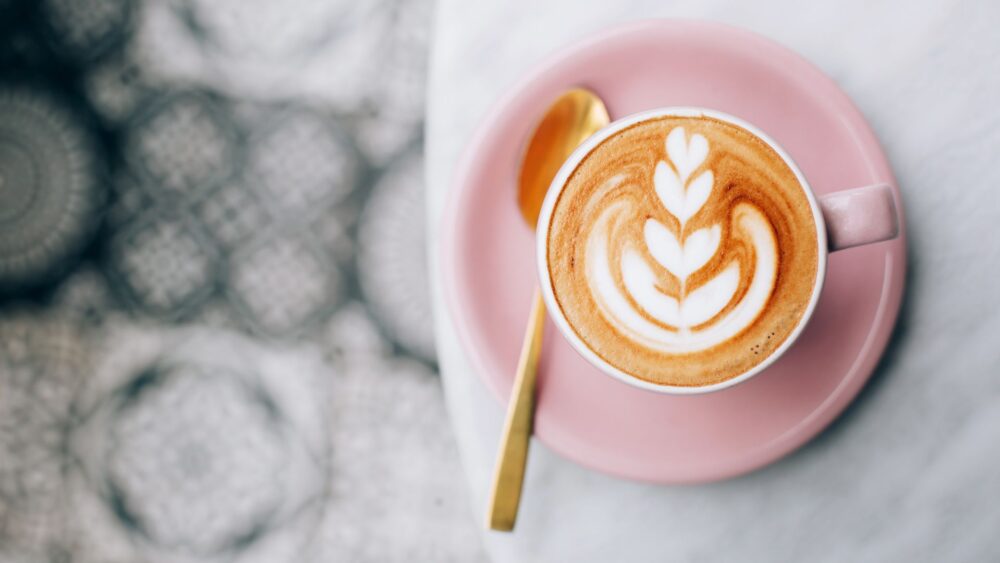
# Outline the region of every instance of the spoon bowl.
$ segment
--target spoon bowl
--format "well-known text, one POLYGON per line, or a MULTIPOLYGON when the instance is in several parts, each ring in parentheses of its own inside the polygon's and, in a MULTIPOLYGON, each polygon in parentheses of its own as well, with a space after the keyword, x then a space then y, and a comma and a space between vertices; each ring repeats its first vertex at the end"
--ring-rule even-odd
POLYGON ((545 196, 560 167, 579 144, 609 123, 610 119, 604 103, 593 93, 588 90, 578 88, 565 92, 550 106, 531 136, 525 150, 518 179, 518 204, 522 215, 530 227, 534 228, 545 196))

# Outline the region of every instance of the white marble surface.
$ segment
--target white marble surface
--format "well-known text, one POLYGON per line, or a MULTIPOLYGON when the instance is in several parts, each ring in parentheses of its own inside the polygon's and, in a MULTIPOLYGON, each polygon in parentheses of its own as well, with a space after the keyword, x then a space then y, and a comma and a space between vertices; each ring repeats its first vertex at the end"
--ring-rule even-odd
MULTIPOLYGON (((439 217, 459 155, 485 113, 516 80, 552 51, 594 31, 623 21, 666 16, 705 18, 739 25, 772 37, 807 57, 830 75, 853 97, 885 146, 904 194, 911 245, 908 291, 899 326, 884 361, 860 398, 834 426, 805 448, 766 469, 738 479, 706 486, 662 487, 620 481, 577 466, 533 443, 518 530, 510 535, 483 532, 488 552, 497 562, 606 561, 1000 561, 1000 291, 1000 248, 994 243, 1000 219, 1000 104, 1000 34, 1000 3, 985 0, 918 2, 903 0, 831 2, 706 0, 593 2, 521 0, 478 2, 442 0, 438 8, 430 84, 428 158, 431 251, 437 250, 439 217)), ((442 308, 440 282, 434 279, 437 333, 447 399, 474 503, 469 516, 481 522, 503 411, 473 371, 442 308)))

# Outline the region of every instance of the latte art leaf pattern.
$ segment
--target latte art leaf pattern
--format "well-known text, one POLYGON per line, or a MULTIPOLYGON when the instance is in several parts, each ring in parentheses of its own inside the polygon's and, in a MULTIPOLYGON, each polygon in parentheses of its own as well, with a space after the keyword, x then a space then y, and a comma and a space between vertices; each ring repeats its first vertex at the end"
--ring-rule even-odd
MULTIPOLYGON (((706 265, 719 250, 723 232, 720 223, 689 230, 688 223, 707 203, 713 192, 713 171, 699 170, 709 153, 709 143, 703 135, 695 134, 687 139, 684 127, 676 127, 668 135, 665 143, 668 160, 658 162, 653 176, 655 192, 667 213, 677 222, 677 233, 655 218, 646 219, 643 229, 644 244, 655 265, 646 261, 641 250, 632 245, 625 248, 621 258, 620 271, 626 295, 622 295, 607 273, 593 276, 593 291, 598 297, 602 312, 611 323, 651 346, 674 352, 689 352, 710 348, 735 335, 752 322, 763 309, 774 287, 776 250, 772 228, 764 215, 749 205, 733 209, 739 219, 734 225, 749 232, 754 260, 744 273, 736 259, 699 285, 689 284, 689 277, 706 265), (656 270, 657 265, 674 277, 680 286, 674 295, 663 291, 656 270), (741 296, 737 294, 742 284, 741 273, 750 279, 749 285, 741 296)), ((604 238, 600 229, 594 229, 590 236, 595 269, 614 267, 597 246, 615 243, 604 238)))
POLYGON ((817 230, 810 201, 795 173, 775 150, 753 133, 734 124, 708 116, 665 116, 630 125, 598 143, 577 165, 555 203, 548 231, 547 259, 553 295, 569 326, 587 347, 618 370, 651 382, 681 386, 700 386, 736 377, 764 361, 792 332, 811 302, 818 265, 817 230))
POLYGON ((691 172, 703 163, 708 151, 708 144, 704 137, 696 134, 692 138, 689 145, 684 145, 685 130, 681 127, 677 127, 669 134, 666 143, 668 155, 673 164, 672 169, 663 160, 657 164, 654 180, 657 194, 668 211, 682 222, 692 217, 706 202, 710 196, 713 180, 712 172, 708 169, 702 173, 688 185, 691 172))

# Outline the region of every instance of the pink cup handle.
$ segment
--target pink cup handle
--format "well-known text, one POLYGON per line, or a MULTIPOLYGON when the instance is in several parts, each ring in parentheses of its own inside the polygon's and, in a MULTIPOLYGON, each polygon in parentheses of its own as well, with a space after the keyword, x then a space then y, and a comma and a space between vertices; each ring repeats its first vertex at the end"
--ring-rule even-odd
POLYGON ((896 205, 891 188, 885 183, 837 192, 820 197, 819 202, 826 224, 828 239, 828 247, 831 252, 895 238, 899 232, 899 221, 896 205))

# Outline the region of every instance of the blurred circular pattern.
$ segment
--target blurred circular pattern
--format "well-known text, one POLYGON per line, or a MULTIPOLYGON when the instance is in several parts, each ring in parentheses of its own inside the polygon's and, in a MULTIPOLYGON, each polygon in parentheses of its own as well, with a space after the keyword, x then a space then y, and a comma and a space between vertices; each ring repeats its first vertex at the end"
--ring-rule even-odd
MULTIPOLYGON (((345 363, 344 373, 335 381, 333 440, 332 501, 328 506, 322 532, 304 560, 317 562, 420 562, 479 561, 475 555, 480 539, 473 526, 468 526, 468 509, 453 493, 456 484, 462 481, 460 469, 448 461, 456 456, 453 439, 447 431, 447 418, 439 380, 423 363, 412 360, 360 353, 353 348, 349 353, 356 357, 345 363), (376 527, 367 522, 380 522, 376 527)), ((365 324, 364 318, 355 312, 347 322, 352 325, 365 324)))
POLYGON ((99 64, 89 67, 83 83, 84 91, 88 100, 100 116, 111 122, 119 122, 130 116, 139 104, 149 87, 142 83, 142 72, 138 62, 123 54, 103 59, 99 64))
POLYGON ((429 43, 429 23, 431 19, 432 3, 407 1, 396 4, 393 32, 386 42, 384 54, 380 56, 379 79, 371 81, 374 87, 371 96, 372 114, 359 121, 356 136, 365 153, 373 160, 380 163, 386 162, 415 139, 419 138, 422 132, 423 110, 425 103, 427 64, 426 52, 419 47, 429 43))
POLYGON ((86 266, 77 269, 61 283, 52 296, 51 306, 61 315, 73 320, 89 322, 93 327, 99 325, 115 307, 114 300, 106 279, 102 274, 91 266, 86 266))
POLYGON ((437 380, 427 360, 433 355, 428 320, 419 144, 423 116, 427 34, 432 4, 426 0, 320 1, 212 0, 0 0, 0 66, 48 76, 82 96, 86 111, 45 84, 0 84, 0 293, 57 279, 42 308, 22 313, 5 302, 0 320, 0 563, 273 563, 289 561, 478 561, 478 538, 459 499, 463 488, 437 380), (102 238, 91 250, 84 249, 94 231, 102 238))
POLYGON ((255 383, 256 376, 192 364, 158 364, 149 367, 118 391, 106 456, 106 474, 112 502, 120 519, 152 542, 175 551, 209 554, 238 548, 266 532, 284 494, 285 440, 282 414, 263 388, 255 383))
POLYGON ((197 36, 202 37, 208 46, 234 56, 267 60, 309 56, 341 33, 355 25, 370 12, 376 3, 347 0, 288 0, 278 3, 267 0, 181 0, 181 18, 197 36))
POLYGON ((111 192, 109 202, 104 211, 104 220, 111 228, 111 232, 116 232, 124 225, 142 215, 144 211, 156 207, 156 202, 153 196, 133 174, 120 173, 111 180, 111 192))
POLYGON ((133 0, 43 0, 42 6, 45 24, 57 47, 63 52, 74 58, 93 58, 121 43, 129 31, 134 4, 133 0))
POLYGON ((372 321, 360 302, 349 302, 342 307, 328 321, 324 330, 323 339, 326 349, 333 360, 339 362, 342 367, 349 369, 351 364, 366 361, 373 357, 381 357, 391 353, 391 345, 384 338, 372 321))
POLYGON ((60 318, 33 316, 23 312, 7 315, 0 322, 0 561, 10 561, 4 557, 16 553, 15 561, 33 561, 33 556, 53 552, 64 539, 63 475, 70 462, 65 453, 65 441, 73 420, 71 405, 90 367, 87 344, 76 326, 60 318))
POLYGON ((342 283, 339 272, 315 245, 311 238, 300 234, 288 235, 279 233, 259 240, 254 244, 240 249, 231 259, 229 279, 229 294, 234 304, 243 314, 250 327, 269 336, 285 336, 309 327, 329 312, 332 305, 339 299, 342 283))
POLYGON ((415 151, 394 163, 375 186, 360 219, 358 259, 361 290, 380 323, 394 339, 413 352, 427 359, 435 358, 433 336, 429 326, 431 317, 429 279, 426 260, 425 222, 422 161, 415 151))
POLYGON ((176 197, 191 197, 204 192, 232 175, 238 166, 237 132, 224 106, 208 95, 192 93, 179 93, 166 96, 137 116, 129 126, 125 147, 126 157, 133 171, 149 182, 149 189, 160 195, 172 195, 176 197))
POLYGON ((98 210, 105 200, 97 143, 80 118, 54 96, 36 87, 20 86, 0 86, 0 289, 21 287, 43 281, 65 268, 88 241, 98 222, 98 210))
POLYGON ((257 195, 243 184, 235 182, 227 182, 213 191, 195 205, 195 213, 209 232, 220 244, 222 249, 231 250, 236 248, 252 237, 256 233, 266 230, 272 223, 271 217, 257 195))
POLYGON ((247 177, 259 183, 266 198, 275 204, 278 212, 300 212, 307 211, 318 205, 330 204, 341 199, 353 189, 359 174, 359 157, 347 139, 326 116, 305 111, 281 112, 266 128, 253 133, 250 141, 247 177))
POLYGON ((180 318, 188 315, 213 291, 218 267, 215 249, 195 225, 184 219, 164 214, 148 213, 115 234, 110 246, 109 275, 130 302, 152 313, 169 318, 180 318))

